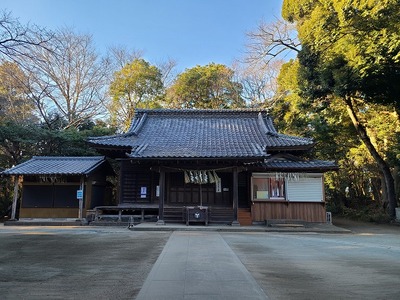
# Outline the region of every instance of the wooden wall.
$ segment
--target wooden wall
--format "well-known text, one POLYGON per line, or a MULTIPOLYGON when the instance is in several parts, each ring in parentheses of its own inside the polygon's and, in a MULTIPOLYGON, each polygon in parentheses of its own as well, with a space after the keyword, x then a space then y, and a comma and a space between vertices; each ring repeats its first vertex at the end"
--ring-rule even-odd
POLYGON ((254 202, 251 209, 252 214, 252 218, 254 222, 263 222, 266 220, 277 219, 302 220, 308 222, 320 222, 318 223, 326 222, 326 209, 324 203, 291 202, 285 202, 254 202))
MULTIPOLYGON (((24 178, 20 205, 19 218, 79 218, 79 202, 76 197, 77 191, 80 187, 80 176, 63 176, 58 178, 58 181, 54 183, 47 181, 43 182, 41 178, 37 176, 24 176, 24 178)), ((86 209, 91 209, 95 206, 104 205, 106 197, 111 198, 111 188, 106 189, 105 174, 95 174, 95 177, 89 177, 85 179, 83 216, 85 217, 86 209)))
POLYGON ((144 204, 153 203, 158 203, 158 198, 155 194, 156 185, 158 185, 158 177, 159 175, 154 172, 151 172, 149 167, 144 167, 131 164, 129 161, 123 161, 121 164, 121 173, 119 178, 120 182, 119 181, 120 186, 119 195, 120 203, 127 204, 140 203, 144 204), (147 193, 145 198, 141 198, 141 187, 147 187, 147 193))
POLYGON ((78 208, 20 208, 19 218, 78 218, 78 208))

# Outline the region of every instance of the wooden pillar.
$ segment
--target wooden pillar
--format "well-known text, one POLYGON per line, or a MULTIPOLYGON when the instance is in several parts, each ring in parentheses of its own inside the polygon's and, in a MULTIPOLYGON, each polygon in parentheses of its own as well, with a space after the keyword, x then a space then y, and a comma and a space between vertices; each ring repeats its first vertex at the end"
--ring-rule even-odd
POLYGON ((12 206, 11 219, 12 220, 16 220, 16 212, 18 196, 19 182, 19 176, 17 175, 18 176, 14 176, 14 194, 12 206))
POLYGON ((79 206, 78 219, 82 219, 83 217, 83 202, 85 193, 84 188, 84 176, 81 176, 80 185, 80 189, 82 192, 82 198, 77 200, 79 200, 79 206))
POLYGON ((233 170, 233 207, 234 219, 232 223, 232 226, 240 226, 240 224, 238 220, 238 169, 236 166, 233 170))
POLYGON ((159 193, 159 213, 158 220, 156 224, 157 225, 165 225, 164 218, 164 211, 165 193, 166 193, 165 188, 165 172, 164 170, 160 170, 159 187, 160 192, 159 193))
MULTIPOLYGON (((85 217, 86 215, 86 211, 90 209, 92 205, 92 201, 93 195, 92 190, 93 192, 93 178, 89 177, 85 177, 85 194, 83 211, 85 217)), ((105 199, 104 193, 103 195, 103 199, 105 199)), ((104 188, 104 192, 105 194, 105 190, 104 188)))
POLYGON ((126 161, 125 160, 121 160, 120 162, 120 166, 119 171, 117 183, 117 194, 118 204, 122 204, 125 199, 122 199, 122 195, 123 195, 122 191, 124 187, 123 186, 123 178, 125 170, 125 165, 126 161))

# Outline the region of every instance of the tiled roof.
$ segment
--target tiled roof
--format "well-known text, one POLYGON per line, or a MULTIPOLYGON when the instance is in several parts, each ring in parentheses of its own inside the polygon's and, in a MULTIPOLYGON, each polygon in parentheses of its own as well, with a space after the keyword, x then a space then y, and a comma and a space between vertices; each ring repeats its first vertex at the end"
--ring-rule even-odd
POLYGON ((264 162, 251 164, 251 166, 261 168, 265 170, 274 171, 320 171, 331 171, 339 169, 337 165, 334 161, 312 160, 303 160, 299 158, 289 155, 282 155, 284 156, 277 155, 265 160, 264 162))
POLYGON ((1 174, 8 175, 84 175, 88 174, 102 164, 106 162, 104 156, 84 157, 64 157, 34 156, 33 158, 12 168, 6 170, 1 174))
POLYGON ((271 119, 265 111, 248 109, 242 110, 162 110, 137 110, 133 119, 132 124, 127 133, 113 136, 93 138, 89 139, 89 143, 98 148, 107 147, 107 148, 120 147, 130 149, 129 157, 136 158, 234 158, 267 157, 267 151, 274 149, 309 149, 313 144, 313 140, 306 138, 289 136, 277 133, 271 119))
POLYGON ((312 160, 308 161, 271 161, 263 164, 263 168, 264 167, 268 169, 273 169, 275 170, 282 169, 288 170, 286 169, 297 170, 302 170, 309 169, 307 170, 316 169, 326 170, 328 169, 333 170, 337 170, 337 165, 333 162, 329 161, 315 160, 312 160))

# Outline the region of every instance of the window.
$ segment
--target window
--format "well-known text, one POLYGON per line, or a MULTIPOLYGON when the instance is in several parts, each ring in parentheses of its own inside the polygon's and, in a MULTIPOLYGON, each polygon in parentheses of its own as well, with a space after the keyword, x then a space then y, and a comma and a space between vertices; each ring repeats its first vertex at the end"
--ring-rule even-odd
POLYGON ((269 183, 267 178, 252 178, 253 185, 252 183, 253 189, 253 199, 260 199, 265 200, 269 198, 269 183))
POLYGON ((323 174, 319 173, 315 173, 311 174, 303 173, 253 173, 251 180, 252 184, 251 188, 252 197, 252 201, 283 201, 281 200, 292 202, 324 202, 323 178, 323 174))
POLYGON ((287 200, 297 202, 324 202, 323 181, 322 174, 311 174, 306 177, 300 178, 295 181, 289 181, 287 187, 287 200))
POLYGON ((252 200, 285 200, 285 180, 282 178, 277 178, 268 176, 268 174, 255 174, 252 178, 252 200))

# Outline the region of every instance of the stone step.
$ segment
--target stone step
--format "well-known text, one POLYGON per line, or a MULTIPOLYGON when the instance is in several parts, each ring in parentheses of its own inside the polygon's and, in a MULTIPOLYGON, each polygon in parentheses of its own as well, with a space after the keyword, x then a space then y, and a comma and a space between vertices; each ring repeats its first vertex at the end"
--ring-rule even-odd
POLYGON ((274 224, 270 224, 270 227, 288 228, 303 228, 306 227, 302 224, 294 224, 286 223, 282 224, 280 223, 276 223, 274 224))

